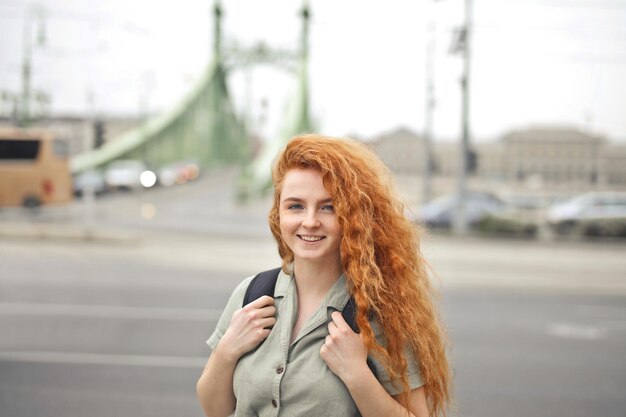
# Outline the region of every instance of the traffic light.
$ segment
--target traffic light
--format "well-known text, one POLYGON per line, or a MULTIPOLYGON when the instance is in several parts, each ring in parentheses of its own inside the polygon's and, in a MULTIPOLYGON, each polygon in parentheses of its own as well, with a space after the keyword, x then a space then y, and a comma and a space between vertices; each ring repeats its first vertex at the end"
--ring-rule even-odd
POLYGON ((105 129, 104 122, 100 120, 94 122, 94 148, 99 148, 104 144, 105 140, 105 129))
POLYGON ((466 155, 466 161, 467 173, 471 174, 475 173, 477 169, 478 157, 477 153, 473 150, 469 149, 466 155))

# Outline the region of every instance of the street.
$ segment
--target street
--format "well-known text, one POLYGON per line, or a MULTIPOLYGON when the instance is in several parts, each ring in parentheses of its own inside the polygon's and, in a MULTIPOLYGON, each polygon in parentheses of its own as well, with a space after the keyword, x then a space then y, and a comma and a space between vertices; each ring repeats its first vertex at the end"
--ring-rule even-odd
MULTIPOLYGON (((202 416, 195 394, 195 384, 210 350, 205 344, 232 289, 245 277, 279 264, 278 255, 258 207, 235 209, 224 199, 208 196, 190 188, 195 199, 183 194, 169 200, 166 193, 113 196, 96 204, 100 213, 94 227, 115 227, 128 233, 109 239, 2 237, 0 243, 0 407, 2 417, 143 416, 202 416), (151 222, 131 211, 152 198, 157 214, 151 222), (110 215, 114 211, 127 213, 125 217, 110 215)), ((433 269, 433 281, 441 293, 441 311, 448 328, 454 377, 455 416, 474 417, 518 416, 553 416, 586 417, 594 415, 623 417, 626 404, 626 257, 620 244, 559 243, 424 236, 423 250, 433 269)), ((79 221, 68 216, 67 220, 51 219, 57 224, 74 225, 79 221)), ((9 212, 0 226, 18 223, 9 212)))

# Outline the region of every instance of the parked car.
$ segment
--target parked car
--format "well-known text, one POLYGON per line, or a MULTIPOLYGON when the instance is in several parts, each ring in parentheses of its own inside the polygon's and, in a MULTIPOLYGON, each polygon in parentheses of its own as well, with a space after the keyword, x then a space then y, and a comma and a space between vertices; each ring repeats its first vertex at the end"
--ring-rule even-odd
POLYGON ((577 227, 583 226, 587 228, 602 227, 608 223, 621 222, 626 222, 626 193, 622 192, 591 192, 576 196, 562 203, 554 205, 547 211, 547 219, 548 223, 552 229, 559 233, 570 233, 577 227))
POLYGON ((83 195, 86 189, 91 188, 95 195, 100 195, 106 192, 107 185, 106 184, 103 172, 99 170, 88 170, 74 176, 73 181, 73 187, 74 195, 79 196, 83 195))
MULTIPOLYGON (((438 228, 449 228, 453 225, 459 198, 458 192, 444 195, 429 202, 422 207, 417 221, 429 227, 438 228)), ((474 191, 468 191, 465 207, 466 209, 466 217, 469 225, 473 225, 489 215, 500 213, 506 209, 506 203, 494 195, 490 193, 474 191)))
POLYGON ((163 167, 158 171, 158 179, 161 186, 171 186, 177 184, 183 184, 198 178, 200 171, 199 165, 193 161, 183 161, 179 162, 173 163, 163 167))
POLYGON ((142 187, 141 179, 141 175, 148 170, 144 163, 138 160, 115 160, 107 168, 105 174, 105 180, 108 189, 120 189, 127 190, 138 189, 142 187))

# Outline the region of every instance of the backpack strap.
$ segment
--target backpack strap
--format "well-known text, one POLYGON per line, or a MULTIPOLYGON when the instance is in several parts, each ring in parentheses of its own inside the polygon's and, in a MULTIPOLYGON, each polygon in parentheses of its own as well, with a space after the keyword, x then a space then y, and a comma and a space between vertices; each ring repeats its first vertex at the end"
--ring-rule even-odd
MULTIPOLYGON (((251 281, 244 296, 242 307, 259 298, 265 295, 272 297, 274 297, 275 288, 281 268, 275 268, 275 269, 264 271, 256 275, 251 281)), ((356 323, 356 304, 353 298, 351 296, 342 312, 343 317, 355 333, 358 333, 358 327, 356 323)))
POLYGON ((276 268, 271 270, 265 271, 258 274, 252 279, 248 287, 244 296, 242 307, 259 298, 265 295, 272 297, 274 296, 274 292, 278 276, 282 268, 276 268))
POLYGON ((358 326, 356 322, 356 304, 353 298, 354 297, 350 297, 342 312, 342 316, 347 323, 352 329, 355 333, 359 333, 358 326))

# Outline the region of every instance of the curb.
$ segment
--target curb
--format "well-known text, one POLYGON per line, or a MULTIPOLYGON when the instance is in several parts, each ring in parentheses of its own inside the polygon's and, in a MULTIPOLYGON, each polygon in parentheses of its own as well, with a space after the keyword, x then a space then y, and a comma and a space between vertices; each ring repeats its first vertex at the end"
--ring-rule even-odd
POLYGON ((97 242, 126 243, 130 244, 140 242, 142 238, 137 234, 119 230, 104 230, 101 228, 64 224, 28 223, 8 223, 0 222, 0 239, 25 239, 48 240, 57 240, 84 242, 92 241, 97 242))

